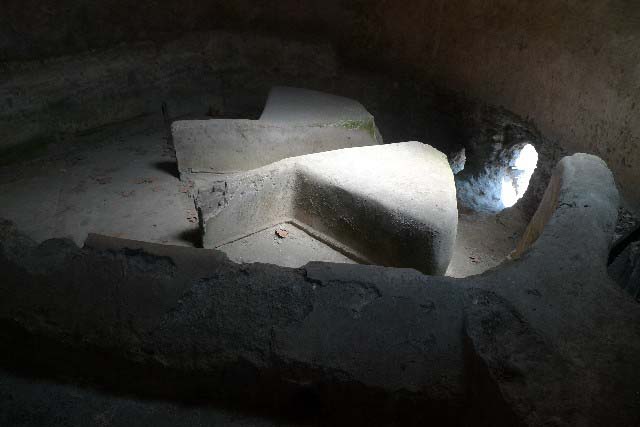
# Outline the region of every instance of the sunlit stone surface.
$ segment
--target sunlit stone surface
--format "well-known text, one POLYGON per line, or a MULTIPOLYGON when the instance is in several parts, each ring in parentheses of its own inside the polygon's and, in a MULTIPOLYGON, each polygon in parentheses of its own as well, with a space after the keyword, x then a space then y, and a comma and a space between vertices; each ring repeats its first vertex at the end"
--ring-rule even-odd
POLYGON ((357 261, 390 266, 415 268, 426 273, 439 275, 444 274, 452 255, 457 229, 457 206, 453 176, 445 155, 428 145, 416 141, 393 144, 345 149, 290 158, 244 174, 237 174, 222 178, 201 188, 197 200, 204 229, 203 243, 206 248, 216 248, 281 223, 291 223, 357 261))

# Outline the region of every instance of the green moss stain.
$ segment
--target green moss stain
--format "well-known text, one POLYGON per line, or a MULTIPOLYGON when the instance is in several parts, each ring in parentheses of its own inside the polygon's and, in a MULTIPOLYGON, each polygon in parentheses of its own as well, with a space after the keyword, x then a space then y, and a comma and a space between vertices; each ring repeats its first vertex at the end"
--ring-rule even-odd
POLYGON ((359 130, 367 132, 375 141, 376 137, 376 129, 375 124, 373 119, 365 119, 363 120, 344 120, 336 123, 335 126, 340 127, 351 130, 359 130))

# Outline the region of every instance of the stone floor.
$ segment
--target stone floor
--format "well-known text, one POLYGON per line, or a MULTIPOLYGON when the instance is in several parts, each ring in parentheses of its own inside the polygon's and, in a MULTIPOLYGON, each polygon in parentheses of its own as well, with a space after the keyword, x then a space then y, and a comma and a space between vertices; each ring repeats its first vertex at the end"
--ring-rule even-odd
MULTIPOLYGON (((199 244, 197 214, 187 186, 179 180, 173 150, 168 143, 168 129, 159 114, 103 128, 49 148, 48 153, 32 161, 0 166, 0 217, 14 221, 19 228, 38 241, 53 237, 70 237, 81 246, 89 232, 152 242, 190 246, 199 244)), ((456 247, 447 276, 464 277, 482 272, 497 265, 513 250, 518 235, 527 224, 516 209, 497 215, 460 214, 456 247)), ((285 265, 293 265, 291 257, 283 259, 279 255, 286 244, 296 246, 296 264, 303 265, 308 260, 338 261, 342 256, 311 238, 302 236, 285 243, 275 243, 270 231, 251 237, 262 249, 250 256, 239 249, 248 242, 240 241, 226 248, 230 257, 238 261, 276 262, 276 257, 285 265)))
POLYGON ((311 260, 342 263, 356 263, 356 262, 324 243, 316 239, 291 223, 287 223, 271 227, 222 246, 219 249, 227 254, 231 260, 238 263, 251 262, 271 263, 286 267, 298 268, 311 260))
POLYGON ((172 150, 167 144, 167 134, 160 118, 152 117, 106 128, 80 138, 72 144, 71 152, 57 152, 57 147, 52 147, 45 157, 23 164, 14 164, 0 169, 0 216, 10 219, 37 241, 53 237, 70 237, 81 246, 89 232, 176 245, 192 245, 197 235, 197 216, 187 189, 178 179, 172 150))
POLYGON ((506 210, 495 215, 469 212, 459 212, 457 239, 453 256, 446 274, 448 276, 461 278, 479 274, 500 264, 514 249, 527 223, 526 217, 521 210, 515 208, 506 210))

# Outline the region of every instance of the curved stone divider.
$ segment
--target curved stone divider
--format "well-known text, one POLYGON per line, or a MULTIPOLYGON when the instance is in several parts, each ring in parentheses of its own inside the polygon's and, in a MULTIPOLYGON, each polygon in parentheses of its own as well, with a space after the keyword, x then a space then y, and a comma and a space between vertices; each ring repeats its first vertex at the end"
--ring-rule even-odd
POLYGON ((215 248, 278 224, 290 222, 306 230, 312 229, 311 234, 353 259, 380 265, 415 268, 425 273, 440 275, 445 273, 453 252, 457 226, 457 208, 453 176, 445 155, 427 145, 417 142, 406 142, 394 144, 338 150, 287 159, 245 174, 229 176, 201 188, 196 199, 203 227, 203 243, 205 248, 215 248))
POLYGON ((228 262, 219 252, 92 237, 81 250, 68 240, 51 240, 36 246, 7 223, 0 225, 0 323, 14 325, 13 334, 3 326, 2 334, 12 338, 25 334, 34 337, 26 348, 23 340, 0 340, 5 355, 14 354, 49 364, 49 370, 70 368, 64 359, 53 359, 43 343, 59 342, 69 356, 92 348, 100 351, 84 358, 82 363, 102 367, 104 381, 114 380, 121 389, 136 386, 109 362, 114 356, 138 366, 137 377, 167 382, 166 388, 150 390, 173 397, 191 392, 201 398, 229 398, 249 408, 257 401, 277 412, 295 406, 314 410, 315 421, 360 423, 415 422, 442 424, 523 425, 639 425, 638 387, 640 372, 640 307, 606 276, 607 254, 617 214, 618 194, 610 172, 599 158, 580 154, 563 159, 555 173, 559 186, 557 206, 539 236, 520 257, 480 276, 459 279, 425 276, 413 270, 342 264, 312 263, 298 270, 258 264, 239 265, 228 262))

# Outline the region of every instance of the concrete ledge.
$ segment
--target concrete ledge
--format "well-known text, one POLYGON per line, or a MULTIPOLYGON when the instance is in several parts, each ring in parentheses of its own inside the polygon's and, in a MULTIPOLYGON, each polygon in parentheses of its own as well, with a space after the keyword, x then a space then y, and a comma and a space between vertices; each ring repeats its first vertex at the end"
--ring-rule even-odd
POLYGON ((260 120, 275 123, 320 124, 325 124, 348 121, 373 122, 373 116, 357 101, 343 97, 307 89, 279 86, 271 88, 260 120))
POLYGON ((139 393, 141 389, 167 397, 197 396, 201 400, 231 401, 250 410, 257 401, 277 415, 296 405, 310 411, 315 422, 360 424, 415 423, 501 425, 599 425, 626 426, 639 424, 640 332, 640 307, 606 276, 606 259, 617 212, 618 195, 610 172, 598 157, 576 154, 563 160, 557 172, 558 203, 535 242, 518 258, 482 275, 463 279, 426 276, 412 270, 357 265, 313 263, 299 270, 258 264, 240 265, 230 263, 216 251, 146 244, 116 239, 90 240, 82 250, 67 240, 51 240, 36 246, 7 223, 0 223, 0 330, 2 355, 73 378, 85 366, 97 384, 117 384, 121 392, 139 393), (126 361, 132 369, 124 370, 121 361, 126 361))
POLYGON ((426 273, 438 275, 444 274, 451 258, 455 241, 457 225, 457 209, 453 176, 445 156, 430 146, 417 142, 407 142, 395 144, 346 149, 291 158, 241 175, 225 177, 201 189, 197 198, 204 233, 203 240, 205 248, 215 248, 282 222, 293 222, 321 240, 360 262, 390 266, 415 268, 426 273))
POLYGON ((205 172, 226 173, 251 170, 290 157, 345 148, 382 144, 382 139, 375 125, 374 118, 358 101, 310 90, 285 87, 273 87, 260 120, 189 120, 173 122, 171 130, 180 172, 184 174, 205 172))
POLYGON ((171 129, 180 174, 208 172, 209 173, 226 173, 250 170, 290 157, 350 147, 367 146, 377 144, 373 128, 359 127, 348 122, 322 125, 318 124, 310 125, 299 124, 269 123, 252 120, 238 120, 212 119, 210 120, 190 120, 173 122, 171 129))

